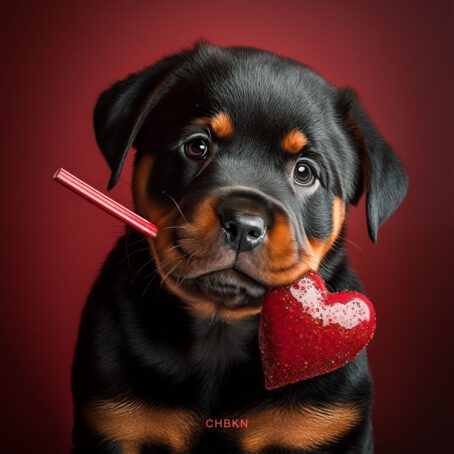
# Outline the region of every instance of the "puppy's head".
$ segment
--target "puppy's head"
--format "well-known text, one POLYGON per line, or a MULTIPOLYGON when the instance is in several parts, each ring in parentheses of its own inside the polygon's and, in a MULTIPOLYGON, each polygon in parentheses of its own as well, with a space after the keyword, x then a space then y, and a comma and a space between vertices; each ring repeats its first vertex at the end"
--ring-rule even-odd
POLYGON ((133 186, 136 211, 156 223, 160 232, 156 240, 150 240, 150 249, 165 285, 184 300, 199 315, 210 316, 216 313, 233 318, 256 313, 268 289, 290 283, 309 269, 317 270, 341 233, 348 204, 357 202, 363 192, 367 191, 367 220, 371 240, 376 241, 378 228, 399 205, 406 192, 407 180, 399 160, 365 113, 351 90, 335 88, 311 69, 294 61, 252 48, 219 48, 202 43, 189 50, 169 57, 115 85, 101 95, 95 110, 95 131, 98 142, 112 170, 110 189, 118 179, 128 150, 133 146, 137 149, 133 186))

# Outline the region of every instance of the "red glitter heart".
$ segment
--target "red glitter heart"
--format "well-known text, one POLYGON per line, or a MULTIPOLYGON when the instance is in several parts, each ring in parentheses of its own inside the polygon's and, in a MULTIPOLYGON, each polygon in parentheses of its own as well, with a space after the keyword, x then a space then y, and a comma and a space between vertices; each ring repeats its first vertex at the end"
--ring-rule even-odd
POLYGON ((346 291, 338 293, 329 293, 322 278, 315 272, 309 271, 298 281, 288 286, 271 291, 263 307, 259 332, 259 342, 265 378, 265 386, 269 390, 327 373, 340 367, 356 357, 372 338, 375 330, 375 313, 372 303, 362 294, 352 291, 346 291))

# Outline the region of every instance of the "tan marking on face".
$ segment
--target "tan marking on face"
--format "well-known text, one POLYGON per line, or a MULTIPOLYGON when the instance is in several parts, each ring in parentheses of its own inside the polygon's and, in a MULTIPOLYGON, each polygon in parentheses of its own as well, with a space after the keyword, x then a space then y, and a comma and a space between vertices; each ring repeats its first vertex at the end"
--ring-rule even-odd
POLYGON ((286 134, 282 139, 280 144, 282 149, 286 152, 292 154, 296 154, 300 152, 307 144, 308 140, 304 133, 300 130, 295 128, 286 134))
POLYGON ((150 199, 148 192, 148 185, 154 162, 154 156, 147 154, 142 156, 134 168, 132 180, 132 188, 135 210, 139 214, 145 217, 154 223, 156 223, 165 212, 166 208, 157 202, 150 199))
POLYGON ((214 133, 220 138, 227 138, 231 137, 234 133, 234 127, 231 119, 229 115, 225 112, 220 112, 211 117, 202 117, 195 119, 192 123, 197 125, 204 126, 210 126, 214 133))
POLYGON ((328 239, 323 240, 312 238, 308 238, 308 250, 301 252, 299 257, 295 257, 294 247, 290 239, 293 238, 293 233, 289 224, 284 216, 276 222, 269 234, 269 244, 267 248, 266 256, 269 264, 267 268, 261 271, 261 278, 266 282, 275 287, 286 285, 294 281, 309 270, 317 271, 324 257, 331 248, 340 233, 345 217, 345 207, 342 199, 335 197, 333 204, 333 225, 331 233, 328 239))
POLYGON ((260 307, 247 307, 247 306, 234 309, 224 307, 214 302, 198 302, 188 305, 188 308, 196 317, 204 319, 210 319, 216 316, 229 322, 234 323, 243 319, 257 315, 261 312, 262 308, 260 307))
POLYGON ((210 117, 205 116, 203 117, 199 117, 194 119, 191 123, 191 124, 199 126, 210 126, 210 123, 211 121, 210 117))
POLYGON ((270 286, 275 287, 279 287, 287 285, 295 281, 311 268, 306 262, 306 258, 302 255, 301 261, 293 266, 289 269, 284 271, 276 272, 272 272, 265 270, 261 272, 261 276, 265 282, 269 283, 270 286))
MULTIPOLYGON (((134 171, 133 184, 135 205, 138 212, 155 223, 160 231, 156 239, 147 239, 154 262, 159 269, 159 274, 168 290, 187 304, 187 308, 197 317, 204 318, 220 317, 231 323, 259 314, 261 307, 227 308, 218 302, 179 284, 173 274, 186 274, 194 265, 194 259, 188 261, 174 246, 174 230, 165 227, 182 225, 184 234, 179 241, 189 255, 196 253, 202 257, 212 254, 212 247, 218 235, 218 221, 215 209, 217 199, 213 197, 205 199, 197 208, 193 214, 191 223, 181 223, 180 214, 175 208, 169 211, 150 199, 147 190, 148 182, 154 159, 149 155, 144 155, 138 163, 134 171)), ((345 215, 345 209, 341 199, 335 199, 333 206, 333 227, 332 234, 328 240, 309 239, 309 252, 298 257, 292 241, 293 233, 290 223, 283 214, 277 213, 273 227, 268 233, 268 238, 262 254, 268 265, 260 274, 263 281, 274 287, 285 285, 295 280, 310 269, 317 270, 324 256, 329 250, 339 234, 345 215)))
POLYGON ((260 271, 260 277, 271 286, 276 287, 288 284, 296 279, 309 269, 309 268, 303 256, 298 256, 295 248, 294 239, 294 232, 288 220, 284 214, 276 212, 273 226, 268 232, 268 236, 262 258, 262 260, 268 265, 260 271))
MULTIPOLYGON (((256 315, 261 311, 261 307, 244 307, 236 309, 227 309, 215 301, 194 293, 179 285, 172 275, 166 273, 170 270, 184 272, 193 265, 187 262, 173 246, 173 230, 165 227, 177 225, 178 211, 174 209, 165 214, 165 208, 158 205, 149 198, 147 190, 149 177, 153 166, 153 158, 149 155, 144 155, 135 167, 133 177, 133 191, 136 211, 156 224, 159 230, 158 236, 154 239, 147 238, 148 245, 155 264, 159 268, 158 272, 168 290, 186 303, 188 308, 194 316, 202 318, 211 318, 216 315, 231 323, 256 315), (160 266, 165 260, 166 266, 160 266)), ((216 198, 207 198, 198 207, 193 216, 194 220, 191 224, 184 224, 186 238, 180 239, 180 243, 184 246, 186 251, 190 254, 197 252, 204 254, 211 253, 210 249, 212 242, 217 235, 217 230, 213 228, 218 222, 215 210, 216 198)))
POLYGON ((360 415, 359 409, 352 405, 339 404, 322 407, 311 406, 302 408, 286 409, 279 408, 271 409, 265 409, 247 416, 248 420, 248 430, 241 433, 241 440, 242 448, 249 453, 258 453, 273 446, 292 450, 311 450, 337 440, 344 435, 358 423, 360 415))
POLYGON ((220 112, 212 118, 210 123, 213 130, 218 137, 223 138, 227 138, 231 137, 234 133, 234 128, 231 119, 228 114, 224 112, 220 112))
POLYGON ((268 237, 266 246, 266 250, 268 261, 270 265, 269 269, 276 269, 288 267, 296 259, 296 254, 293 241, 292 242, 293 234, 293 230, 287 218, 281 213, 276 213, 274 217, 274 222, 273 226, 268 233, 268 237))
POLYGON ((147 187, 148 181, 150 176, 153 163, 153 157, 150 155, 144 155, 137 164, 134 169, 133 176, 133 185, 132 183, 133 194, 136 210, 144 211, 145 207, 149 206, 149 201, 146 196, 147 192, 147 187))
POLYGON ((319 267, 321 262, 327 253, 331 248, 338 237, 342 228, 345 218, 345 205, 341 198, 337 197, 334 200, 332 210, 332 220, 333 224, 330 237, 326 240, 322 240, 313 238, 308 239, 310 246, 310 255, 308 259, 312 268, 315 272, 319 267))
POLYGON ((215 209, 217 202, 217 197, 207 197, 198 205, 191 217, 191 223, 185 224, 184 237, 180 241, 180 243, 189 254, 196 253, 199 255, 204 256, 212 254, 211 246, 218 236, 219 232, 218 231, 219 220, 215 209))
MULTIPOLYGON (((199 292, 195 293, 183 286, 179 285, 176 279, 172 275, 167 275, 166 269, 160 268, 158 272, 165 285, 169 292, 175 295, 184 302, 187 310, 195 317, 203 319, 211 319, 214 317, 218 317, 232 324, 246 318, 254 316, 261 312, 261 307, 253 307, 227 308, 220 303, 200 294, 199 292)), ((150 247, 155 263, 162 263, 157 256, 153 241, 149 239, 150 247)))
POLYGON ((188 410, 153 407, 139 402, 121 402, 101 401, 89 405, 85 410, 84 415, 90 427, 98 434, 121 445, 124 453, 133 454, 139 454, 141 446, 146 443, 154 443, 166 445, 174 452, 182 452, 187 449, 192 438, 202 424, 196 414, 188 410))
MULTIPOLYGON (((247 307, 235 309, 227 309, 220 303, 180 285, 172 274, 176 272, 183 273, 188 272, 194 264, 186 260, 173 246, 173 238, 172 229, 166 229, 165 226, 176 224, 177 212, 173 211, 157 221, 157 225, 160 231, 156 239, 147 239, 154 262, 158 268, 158 272, 166 287, 170 292, 185 302, 187 309, 195 316, 201 318, 210 318, 217 316, 233 323, 241 319, 258 314, 262 308, 247 307), (165 266, 160 265, 165 262, 165 266)), ((193 215, 194 221, 190 224, 184 223, 184 238, 180 239, 180 244, 184 246, 186 252, 192 255, 196 252, 206 255, 212 253, 211 245, 218 233, 213 226, 218 224, 217 216, 214 209, 216 202, 216 198, 206 198, 198 207, 193 215)))
MULTIPOLYGON (((176 281, 172 276, 166 274, 174 267, 174 272, 184 268, 185 266, 190 266, 177 250, 173 247, 173 234, 174 230, 166 227, 178 225, 178 218, 180 215, 177 209, 170 209, 159 205, 149 197, 147 187, 154 160, 152 156, 148 155, 144 155, 137 164, 134 169, 133 178, 133 192, 135 207, 137 212, 157 225, 159 232, 156 239, 146 238, 150 252, 161 279, 170 292, 189 304, 199 302, 203 305, 213 305, 214 302, 199 295, 195 295, 178 285, 176 281), (165 260, 165 266, 162 265, 165 260)), ((201 235, 209 225, 209 214, 202 215, 203 206, 199 208, 198 225, 193 228, 198 229, 201 235)), ((194 240, 195 245, 201 245, 200 240, 201 236, 197 236, 194 240)), ((204 207, 209 210, 209 206, 204 207)))
POLYGON ((241 307, 243 308, 234 309, 222 308, 220 314, 221 317, 226 320, 233 323, 240 320, 258 315, 262 309, 261 307, 241 307))

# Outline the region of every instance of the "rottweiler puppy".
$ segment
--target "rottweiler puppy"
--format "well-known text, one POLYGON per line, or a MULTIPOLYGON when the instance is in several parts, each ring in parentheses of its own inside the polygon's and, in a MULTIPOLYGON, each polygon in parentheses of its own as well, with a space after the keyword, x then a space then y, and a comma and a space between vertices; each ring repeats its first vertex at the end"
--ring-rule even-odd
POLYGON ((117 183, 129 148, 136 148, 132 187, 135 210, 158 225, 159 235, 154 241, 128 229, 108 258, 92 290, 82 316, 73 370, 74 421, 74 453, 171 453, 224 454, 369 453, 373 452, 371 421, 372 383, 365 350, 355 360, 334 372, 271 391, 265 391, 257 335, 261 306, 269 289, 291 283, 309 269, 318 270, 331 291, 362 290, 360 282, 348 264, 345 245, 345 222, 349 206, 366 193, 367 226, 374 243, 378 229, 400 204, 406 192, 407 178, 398 158, 372 122, 351 89, 335 87, 306 65, 259 49, 244 47, 217 47, 201 41, 192 48, 167 57, 117 83, 101 94, 94 112, 95 133, 100 148, 112 170, 109 189, 117 183))

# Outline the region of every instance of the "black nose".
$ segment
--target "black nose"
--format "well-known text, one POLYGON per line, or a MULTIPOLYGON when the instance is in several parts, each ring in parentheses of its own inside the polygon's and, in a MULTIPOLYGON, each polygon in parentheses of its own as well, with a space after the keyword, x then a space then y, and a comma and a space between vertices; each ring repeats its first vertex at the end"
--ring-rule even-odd
POLYGON ((221 225, 225 234, 225 240, 229 247, 233 249, 239 253, 243 251, 250 250, 264 242, 266 231, 265 221, 260 216, 249 215, 239 212, 231 210, 224 210, 220 215, 221 225))

